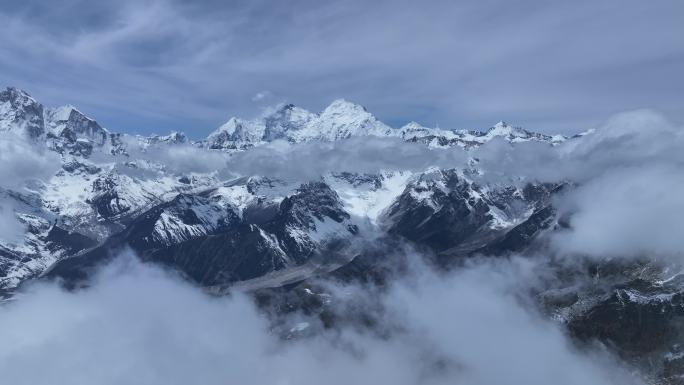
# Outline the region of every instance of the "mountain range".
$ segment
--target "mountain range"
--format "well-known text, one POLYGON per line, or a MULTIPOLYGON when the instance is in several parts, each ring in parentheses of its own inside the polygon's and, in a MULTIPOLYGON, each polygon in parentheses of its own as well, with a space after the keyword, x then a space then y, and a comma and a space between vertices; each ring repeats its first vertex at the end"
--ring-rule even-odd
MULTIPOLYGON (((0 205, 25 231, 16 239, 0 239, 0 295, 9 298, 28 281, 55 279, 70 288, 86 285, 96 270, 123 252, 132 251, 142 260, 169 268, 210 293, 220 294, 239 288, 324 315, 327 303, 306 300, 311 294, 311 277, 382 280, 387 264, 402 264, 393 256, 406 246, 419 251, 440 267, 448 270, 475 256, 502 258, 516 254, 548 253, 547 236, 571 226, 555 205, 557 197, 576 187, 576 181, 540 182, 515 178, 487 179, 474 150, 493 142, 507 147, 528 143, 553 147, 577 141, 591 132, 570 137, 537 133, 500 122, 485 131, 452 130, 426 127, 414 122, 398 128, 387 126, 358 104, 338 99, 318 114, 286 103, 253 120, 232 118, 205 138, 194 142, 182 133, 144 137, 110 131, 74 107, 47 108, 20 89, 10 88, 0 92, 0 136, 18 148, 49 160, 55 172, 24 184, 0 183, 0 205), (465 164, 385 169, 380 166, 376 172, 360 172, 351 165, 306 179, 270 173, 245 174, 226 165, 249 151, 306 151, 308 145, 345 143, 370 139, 404 144, 423 152, 464 154, 465 164)), ((579 344, 598 341, 658 380, 681 384, 684 367, 680 325, 684 315, 684 282, 681 275, 669 275, 666 267, 648 260, 589 260, 573 267, 552 261, 556 275, 534 294, 544 314, 560 322, 579 344)))

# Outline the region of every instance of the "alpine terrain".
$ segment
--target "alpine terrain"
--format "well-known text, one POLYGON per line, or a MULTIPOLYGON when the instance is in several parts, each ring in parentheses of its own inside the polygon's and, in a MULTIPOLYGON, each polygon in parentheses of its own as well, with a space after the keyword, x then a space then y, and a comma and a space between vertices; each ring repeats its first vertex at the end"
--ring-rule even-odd
MULTIPOLYGON (((577 219, 565 200, 587 181, 568 172, 558 179, 514 167, 524 163, 526 153, 608 153, 611 147, 591 147, 604 133, 592 130, 572 136, 540 134, 501 122, 481 131, 428 128, 414 122, 391 128, 357 103, 337 99, 319 113, 286 103, 256 119, 232 118, 205 138, 193 140, 178 132, 146 137, 114 132, 71 106, 48 108, 21 89, 9 88, 0 92, 0 120, 1 160, 42 159, 46 173, 20 182, 0 181, 0 215, 20 231, 16 236, 0 238, 0 297, 9 302, 21 300, 20 292, 35 282, 58 282, 69 291, 87 287, 100 269, 128 252, 143 261, 169 270, 214 296, 224 296, 237 290, 246 292, 272 316, 300 312, 319 319, 325 327, 346 322, 374 326, 376 313, 335 311, 336 293, 319 282, 327 279, 382 287, 396 275, 409 274, 417 255, 439 271, 452 271, 479 259, 533 258, 544 272, 528 290, 538 311, 563 329, 580 350, 599 346, 651 383, 684 384, 684 277, 673 260, 651 258, 646 252, 635 258, 592 258, 582 252, 559 252, 555 238, 573 230, 577 219)), ((276 325, 275 330, 286 339, 307 338, 308 323, 276 325)))

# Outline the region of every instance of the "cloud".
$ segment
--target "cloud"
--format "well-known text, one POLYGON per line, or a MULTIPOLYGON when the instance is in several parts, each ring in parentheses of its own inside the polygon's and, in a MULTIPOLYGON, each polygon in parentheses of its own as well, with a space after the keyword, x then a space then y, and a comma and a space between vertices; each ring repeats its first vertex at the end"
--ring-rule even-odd
POLYGON ((229 155, 223 152, 217 151, 211 151, 188 144, 179 144, 177 145, 168 145, 152 146, 142 151, 132 149, 132 157, 136 159, 148 160, 162 165, 165 171, 180 175, 191 173, 210 173, 225 170, 229 155))
POLYGON ((681 258, 684 254, 684 245, 678 232, 678 227, 684 208, 681 197, 684 192, 684 178, 680 171, 684 165, 684 127, 673 124, 661 114, 648 110, 638 110, 615 115, 593 132, 555 147, 533 142, 511 145, 502 141, 490 143, 474 152, 484 172, 483 180, 497 182, 520 178, 525 181, 556 182, 571 182, 574 186, 554 201, 562 214, 570 218, 571 228, 553 236, 553 245, 564 253, 579 253, 599 257, 613 256, 681 258))
POLYGON ((473 152, 473 156, 480 159, 480 166, 486 174, 484 178, 494 180, 516 176, 538 181, 553 182, 568 180, 579 183, 599 177, 608 170, 645 165, 655 165, 676 166, 684 164, 684 153, 680 150, 684 144, 684 128, 671 123, 664 115, 652 110, 635 110, 614 115, 592 132, 579 138, 569 140, 560 145, 552 147, 542 142, 525 142, 512 145, 503 140, 495 140, 473 152))
POLYGON ((253 148, 244 152, 234 154, 228 162, 228 170, 243 175, 257 175, 300 180, 312 180, 331 172, 377 173, 381 171, 423 171, 431 167, 442 167, 447 168, 462 167, 467 164, 468 154, 460 148, 440 149, 430 149, 421 144, 410 143, 394 138, 364 137, 354 137, 334 142, 309 142, 294 144, 282 141, 275 141, 266 145, 253 148))
POLYGON ((684 240, 681 236, 680 226, 684 213, 684 178, 679 167, 631 167, 610 171, 598 178, 592 180, 563 196, 558 203, 562 212, 570 215, 570 229, 553 235, 553 245, 565 252, 585 254, 596 257, 663 257, 681 261, 684 256, 684 240))
POLYGON ((266 89, 288 101, 316 111, 340 96, 362 103, 384 120, 397 125, 412 120, 454 128, 483 128, 501 119, 548 132, 573 131, 592 127, 613 111, 644 107, 661 109, 682 121, 682 49, 683 26, 679 18, 683 4, 676 0, 661 0, 647 4, 637 0, 596 2, 587 0, 565 4, 541 4, 528 0, 513 5, 505 1, 432 1, 428 5, 402 1, 349 1, 338 3, 299 0, 283 5, 267 1, 197 2, 162 0, 99 2, 64 0, 47 10, 38 0, 28 0, 1 8, 0 20, 6 31, 0 39, 0 83, 22 86, 49 104, 74 103, 115 130, 154 132, 170 129, 184 130, 194 137, 203 136, 231 115, 256 116, 260 107, 250 97, 266 89))
POLYGON ((255 102, 261 102, 268 98, 270 98, 272 95, 273 94, 269 91, 260 91, 262 92, 257 92, 252 98, 251 100, 255 102))
POLYGON ((26 231, 26 226, 21 222, 20 222, 15 213, 15 208, 11 201, 7 200, 7 202, 3 196, 0 202, 0 242, 4 242, 15 243, 21 240, 26 231))
POLYGON ((20 242, 26 232, 26 225, 19 220, 15 212, 20 208, 12 197, 8 196, 9 191, 24 192, 25 187, 37 188, 36 183, 40 184, 53 176, 61 164, 58 156, 27 141, 20 137, 4 131, 0 136, 0 241, 12 243, 20 242))
MULTIPOLYGON (((298 340, 282 341, 269 332, 269 320, 254 307, 246 295, 235 293, 229 297, 214 298, 158 269, 125 258, 104 271, 91 287, 68 293, 51 284, 42 283, 32 286, 14 302, 0 306, 0 367, 5 381, 15 384, 175 384, 199 383, 208 385, 229 383, 250 384, 467 384, 630 384, 627 375, 611 363, 609 358, 598 354, 588 356, 573 349, 558 328, 524 307, 514 295, 529 274, 531 265, 520 260, 513 263, 477 264, 453 275, 444 276, 422 268, 414 275, 393 285, 378 298, 387 315, 380 327, 402 326, 383 336, 346 325, 298 340)), ((361 287, 339 286, 338 290, 354 301, 361 287)))
POLYGON ((20 189, 24 187, 27 182, 38 180, 45 180, 53 176, 55 172, 59 169, 61 163, 57 155, 9 133, 3 133, 0 136, 0 165, 0 188, 11 189, 20 189))
POLYGON ((0 133, 0 172, 0 241, 15 243, 21 240, 26 231, 26 225, 21 222, 16 215, 15 211, 20 210, 20 206, 16 204, 14 199, 8 195, 9 191, 24 192, 25 187, 37 188, 37 185, 53 176, 61 164, 58 156, 41 148, 17 136, 7 133, 0 133))

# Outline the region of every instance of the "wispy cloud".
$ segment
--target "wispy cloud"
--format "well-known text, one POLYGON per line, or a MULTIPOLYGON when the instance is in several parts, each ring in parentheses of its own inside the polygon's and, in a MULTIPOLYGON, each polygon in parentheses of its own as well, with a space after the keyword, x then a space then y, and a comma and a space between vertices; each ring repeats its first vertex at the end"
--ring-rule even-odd
POLYGON ((502 119, 545 131, 574 130, 595 125, 602 117, 617 111, 643 107, 659 108, 680 121, 683 83, 678 69, 682 67, 684 29, 679 19, 683 4, 674 0, 660 0, 647 4, 635 0, 595 2, 583 1, 564 4, 495 1, 433 2, 418 5, 410 2, 356 2, 330 3, 301 0, 282 5, 269 2, 209 2, 191 3, 167 0, 96 2, 68 0, 48 8, 32 0, 3 7, 0 17, 6 31, 0 39, 0 82, 24 87, 49 103, 74 103, 114 128, 142 132, 184 129, 192 135, 203 135, 231 115, 255 116, 259 108, 251 99, 265 88, 286 100, 317 111, 337 96, 361 102, 393 125, 413 120, 457 128, 480 128, 502 119))

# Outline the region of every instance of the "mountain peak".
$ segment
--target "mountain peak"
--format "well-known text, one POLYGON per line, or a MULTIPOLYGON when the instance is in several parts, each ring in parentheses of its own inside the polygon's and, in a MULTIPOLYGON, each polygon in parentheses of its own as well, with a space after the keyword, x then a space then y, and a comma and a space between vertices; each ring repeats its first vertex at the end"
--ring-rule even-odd
POLYGON ((45 123, 46 127, 54 136, 67 138, 71 142, 78 139, 85 139, 92 140, 99 145, 103 145, 106 141, 108 135, 108 131, 102 127, 93 119, 87 116, 72 105, 67 105, 47 110, 45 114, 45 123))
POLYGON ((428 131, 432 129, 430 128, 425 126, 415 121, 411 121, 406 124, 400 128, 400 130, 405 131, 428 131))
POLYGON ((21 102, 25 104, 37 103, 35 99, 30 96, 27 92, 21 89, 14 87, 7 87, 5 90, 0 92, 0 102, 10 101, 14 103, 21 102))
POLYGON ((237 117, 231 117, 227 122, 220 126, 208 136, 210 137, 219 135, 222 133, 232 134, 236 129, 237 126, 239 125, 240 121, 237 117))
POLYGON ((367 109, 364 106, 348 101, 345 99, 340 98, 335 100, 329 105, 324 109, 321 115, 326 114, 347 114, 364 113, 368 113, 367 109))
POLYGON ((14 132, 22 136, 30 138, 36 138, 44 133, 43 106, 34 99, 26 92, 20 89, 13 87, 7 87, 5 90, 0 92, 0 131, 14 132))
POLYGON ((85 116, 85 115, 72 105, 68 104, 63 106, 58 107, 49 111, 49 115, 52 121, 68 121, 72 113, 76 113, 85 116))
POLYGON ((488 129, 487 134, 489 136, 507 136, 521 134, 527 132, 523 129, 518 127, 514 127, 510 125, 504 121, 500 121, 488 129))

